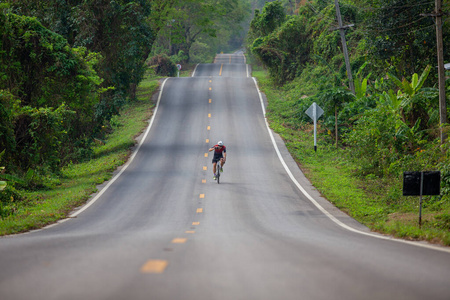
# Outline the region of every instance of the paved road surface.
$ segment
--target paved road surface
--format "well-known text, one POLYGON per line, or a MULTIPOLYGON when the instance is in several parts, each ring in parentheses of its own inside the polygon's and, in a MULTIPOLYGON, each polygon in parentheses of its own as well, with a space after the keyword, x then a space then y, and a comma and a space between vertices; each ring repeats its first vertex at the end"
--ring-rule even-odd
POLYGON ((267 129, 258 92, 242 53, 218 56, 215 63, 198 65, 192 78, 170 78, 165 82, 158 109, 150 130, 132 163, 95 202, 73 218, 45 230, 0 239, 0 299, 228 299, 441 299, 450 300, 450 253, 395 241, 370 237, 367 229, 338 211, 320 197, 303 177, 278 137, 274 138, 287 165, 309 194, 336 217, 334 222, 307 199, 290 178, 279 158, 267 129), (212 180, 211 156, 205 157, 209 146, 223 139, 228 151, 228 160, 219 185, 212 180))

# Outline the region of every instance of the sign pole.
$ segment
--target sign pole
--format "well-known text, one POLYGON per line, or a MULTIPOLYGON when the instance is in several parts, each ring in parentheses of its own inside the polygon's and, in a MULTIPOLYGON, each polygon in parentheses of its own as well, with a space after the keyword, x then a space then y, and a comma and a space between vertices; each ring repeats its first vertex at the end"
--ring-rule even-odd
POLYGON ((408 171, 404 171, 403 188, 403 196, 420 196, 419 207, 419 226, 421 229, 422 223, 422 217, 423 195, 440 195, 440 186, 441 178, 440 171, 413 171, 415 172, 408 171))
POLYGON ((422 170, 421 174, 420 183, 420 194, 419 211, 419 226, 421 229, 422 221, 422 205, 423 187, 424 177, 424 173, 422 170))
POLYGON ((323 113, 324 112, 320 106, 319 106, 314 102, 307 110, 305 113, 313 120, 314 128, 314 151, 317 152, 317 120, 323 113))
POLYGON ((182 67, 180 64, 177 64, 176 66, 178 71, 177 72, 177 77, 179 77, 180 71, 182 67))
POLYGON ((315 104, 313 107, 313 112, 314 128, 314 151, 317 152, 317 107, 315 104))

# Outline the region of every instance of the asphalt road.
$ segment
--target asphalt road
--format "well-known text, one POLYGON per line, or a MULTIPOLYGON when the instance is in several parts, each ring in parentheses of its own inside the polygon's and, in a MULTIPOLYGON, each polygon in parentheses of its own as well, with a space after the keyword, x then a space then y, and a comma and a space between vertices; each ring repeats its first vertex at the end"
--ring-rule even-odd
POLYGON ((218 55, 214 64, 199 64, 191 78, 171 78, 165 81, 156 113, 151 126, 133 159, 92 202, 74 213, 72 218, 44 230, 0 239, 0 299, 259 299, 450 299, 450 251, 422 243, 404 243, 370 233, 367 229, 333 207, 312 188, 289 155, 281 140, 267 129, 260 95, 242 54, 218 55), (227 147, 228 159, 219 185, 212 179, 211 158, 208 148, 222 139, 227 147), (297 181, 309 196, 305 196, 291 177, 297 181))

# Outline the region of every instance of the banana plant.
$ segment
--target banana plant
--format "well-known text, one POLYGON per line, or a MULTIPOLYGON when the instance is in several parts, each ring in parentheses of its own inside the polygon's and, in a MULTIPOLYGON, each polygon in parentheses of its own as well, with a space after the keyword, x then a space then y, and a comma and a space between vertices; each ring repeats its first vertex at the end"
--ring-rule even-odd
POLYGON ((356 78, 354 79, 355 93, 356 99, 361 99, 366 96, 368 85, 368 80, 372 73, 368 74, 365 78, 361 79, 360 80, 360 75, 363 70, 367 64, 369 62, 365 62, 359 69, 358 73, 356 74, 356 78))
POLYGON ((398 106, 398 110, 401 112, 403 121, 408 122, 410 127, 415 126, 418 120, 418 117, 415 112, 419 109, 425 109, 426 105, 424 101, 424 97, 427 97, 423 93, 419 93, 422 89, 423 85, 427 78, 432 67, 428 65, 419 77, 417 73, 414 73, 412 77, 411 82, 404 78, 400 81, 395 75, 388 73, 388 77, 396 84, 399 89, 397 95, 397 99, 396 106, 398 106), (398 101, 402 102, 399 105, 398 101))
POLYGON ((389 73, 388 74, 389 78, 392 79, 395 84, 401 89, 403 93, 407 95, 411 98, 421 89, 430 72, 432 66, 428 65, 423 72, 419 78, 417 73, 413 74, 411 82, 410 82, 405 78, 401 81, 395 76, 389 73))

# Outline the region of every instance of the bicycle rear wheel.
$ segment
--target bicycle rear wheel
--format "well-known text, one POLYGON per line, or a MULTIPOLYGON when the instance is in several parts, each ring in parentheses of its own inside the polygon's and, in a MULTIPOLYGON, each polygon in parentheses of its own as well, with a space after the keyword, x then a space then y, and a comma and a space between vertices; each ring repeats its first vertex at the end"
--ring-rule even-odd
POLYGON ((216 179, 218 184, 220 184, 220 165, 221 164, 217 163, 216 168, 216 179))

